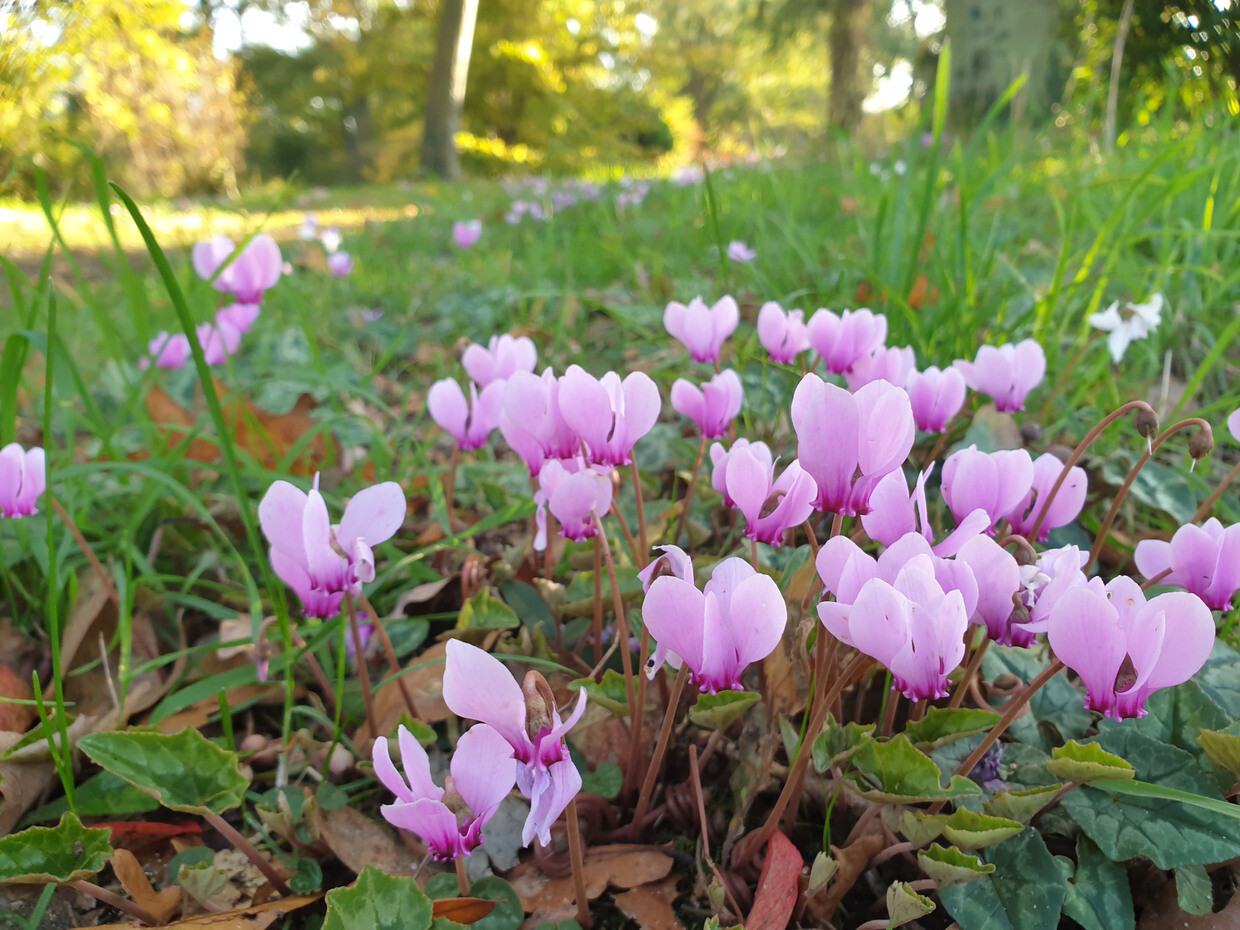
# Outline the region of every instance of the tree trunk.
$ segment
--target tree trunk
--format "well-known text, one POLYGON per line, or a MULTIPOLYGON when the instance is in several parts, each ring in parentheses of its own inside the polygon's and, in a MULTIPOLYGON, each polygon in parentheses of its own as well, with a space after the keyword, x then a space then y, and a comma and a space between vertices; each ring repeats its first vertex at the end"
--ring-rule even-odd
POLYGON ((864 40, 866 5, 852 0, 837 0, 832 5, 827 39, 830 59, 830 83, 828 105, 829 127, 849 131, 856 128, 861 121, 864 93, 860 79, 861 48, 864 40))
POLYGON ((437 31, 435 62, 429 87, 422 152, 422 165, 428 171, 446 180, 457 180, 462 175, 454 138, 459 129, 479 0, 444 0, 437 31))

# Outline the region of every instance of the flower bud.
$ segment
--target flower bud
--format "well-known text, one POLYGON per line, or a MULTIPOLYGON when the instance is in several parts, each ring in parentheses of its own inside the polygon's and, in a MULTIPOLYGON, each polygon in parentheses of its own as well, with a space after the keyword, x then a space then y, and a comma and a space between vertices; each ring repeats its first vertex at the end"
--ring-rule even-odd
POLYGON ((1160 426, 1158 417, 1152 408, 1146 406, 1138 407, 1135 417, 1135 426, 1140 435, 1150 440, 1158 435, 1160 426))
POLYGON ((1200 429, 1193 433, 1188 440, 1188 446, 1190 454, 1195 462, 1211 452, 1215 446, 1211 427, 1203 422, 1200 429))
POLYGON ((553 727, 555 703, 553 694, 547 681, 538 671, 530 670, 525 676, 522 685, 526 708, 526 730, 531 740, 536 739, 541 732, 548 731, 553 727))

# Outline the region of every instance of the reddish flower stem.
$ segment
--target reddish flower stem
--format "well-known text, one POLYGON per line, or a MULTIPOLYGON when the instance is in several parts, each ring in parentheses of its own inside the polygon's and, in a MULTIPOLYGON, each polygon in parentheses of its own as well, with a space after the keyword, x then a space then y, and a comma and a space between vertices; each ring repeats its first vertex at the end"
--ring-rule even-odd
MULTIPOLYGON (((598 515, 593 512, 591 515, 602 552, 603 560, 606 566, 612 591, 615 616, 615 636, 622 660, 630 722, 630 744, 628 757, 630 762, 639 750, 643 712, 637 701, 629 640, 632 632, 619 587, 613 558, 606 534, 598 515)), ((631 790, 637 772, 631 770, 625 772, 623 790, 631 790)))
POLYGON ((361 597, 362 604, 374 621, 375 631, 378 636, 387 661, 397 682, 411 717, 420 720, 420 715, 412 694, 402 672, 402 668, 396 656, 393 644, 378 613, 363 593, 361 597))
POLYGON ((589 907, 589 901, 584 878, 584 859, 576 797, 569 802, 566 812, 567 835, 577 911, 577 921, 584 930, 590 930, 592 923, 589 907))
POLYGON ((1147 445, 1147 449, 1132 467, 1117 493, 1101 525, 1089 554, 1089 558, 1083 569, 1087 576, 1099 555, 1120 507, 1141 470, 1152 457, 1153 453, 1175 433, 1192 426, 1209 429, 1209 424, 1201 418, 1188 418, 1174 424, 1163 431, 1147 445))
POLYGON ((703 435, 700 441, 696 457, 687 490, 683 501, 683 505, 676 529, 671 538, 672 544, 678 544, 680 535, 686 525, 698 475, 702 464, 707 446, 707 438, 703 435))
POLYGON ((948 705, 952 709, 959 708, 962 704, 964 696, 971 682, 981 665, 982 661, 991 641, 987 636, 975 649, 971 658, 956 686, 948 705))
POLYGON ((1214 506, 1228 488, 1240 475, 1240 463, 1238 463, 1232 469, 1222 480, 1211 495, 1203 502, 1189 522, 1195 524, 1207 517, 1213 510, 1214 506))
POLYGON ((357 616, 356 607, 350 594, 345 594, 345 601, 354 648, 363 700, 370 728, 372 738, 378 738, 380 722, 375 709, 374 698, 357 616))
POLYGON ((594 570, 594 608, 592 625, 595 644, 594 662, 598 662, 603 653, 603 635, 602 618, 603 614, 602 597, 602 559, 599 539, 596 535, 593 541, 594 570))
POLYGON ((653 755, 641 787, 632 823, 631 836, 635 840, 641 824, 648 810, 655 783, 661 771, 664 757, 668 745, 683 691, 688 675, 688 665, 682 665, 675 680, 665 711, 664 720, 653 755))
POLYGON ((247 857, 268 880, 281 897, 288 897, 292 895, 291 889, 276 870, 271 862, 260 854, 256 848, 238 831, 224 820, 221 815, 207 810, 203 816, 232 846, 247 857))
POLYGON ((133 901, 118 895, 86 880, 79 879, 66 883, 72 888, 93 898, 100 903, 110 906, 133 917, 145 925, 154 927, 165 926, 166 922, 160 920, 144 908, 133 901))
POLYGON ((640 545, 640 552, 634 553, 636 566, 640 569, 644 568, 648 560, 649 550, 643 496, 638 468, 635 459, 630 461, 631 475, 634 488, 638 523, 638 538, 640 545))
POLYGON ((1077 464, 1093 441, 1113 422, 1133 410, 1143 410, 1156 417, 1152 407, 1144 401, 1131 401, 1124 404, 1108 415, 1094 427, 1090 431, 1078 445, 1063 467, 1056 481, 1040 505, 1039 513, 1028 536, 1031 542, 1036 540, 1051 503, 1070 473, 1072 467, 1077 464))
POLYGON ((454 858, 454 867, 460 896, 467 897, 470 895, 471 885, 468 875, 466 861, 467 855, 461 855, 454 858))

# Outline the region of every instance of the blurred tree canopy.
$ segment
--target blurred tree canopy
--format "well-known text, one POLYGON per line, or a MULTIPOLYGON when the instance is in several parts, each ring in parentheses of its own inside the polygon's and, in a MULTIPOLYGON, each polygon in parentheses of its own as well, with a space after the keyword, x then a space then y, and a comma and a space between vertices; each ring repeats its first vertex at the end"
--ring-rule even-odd
MULTIPOLYGON (((112 175, 143 195, 222 190, 295 176, 305 184, 388 181, 419 174, 428 91, 443 0, 94 0, 10 0, 0 4, 0 181, 8 190, 30 191, 33 162, 63 178, 82 176, 82 146, 101 152, 112 175), (270 39, 280 28, 299 38, 280 51, 270 39), (246 24, 242 41, 218 39, 239 23, 246 24)), ((964 48, 984 30, 968 17, 981 0, 489 0, 479 5, 458 144, 467 172, 598 173, 776 151, 814 153, 832 130, 879 144, 919 128, 945 26, 964 48)), ((1120 109, 1124 125, 1162 113, 1179 120, 1240 107, 1240 0, 1136 0, 1121 70, 1120 109)), ((1038 0, 1048 13, 1048 81, 1012 109, 1030 123, 1056 118, 1095 133, 1102 117, 1123 0, 1038 0)), ((1024 65, 987 45, 994 75, 975 102, 984 107, 1024 65)))

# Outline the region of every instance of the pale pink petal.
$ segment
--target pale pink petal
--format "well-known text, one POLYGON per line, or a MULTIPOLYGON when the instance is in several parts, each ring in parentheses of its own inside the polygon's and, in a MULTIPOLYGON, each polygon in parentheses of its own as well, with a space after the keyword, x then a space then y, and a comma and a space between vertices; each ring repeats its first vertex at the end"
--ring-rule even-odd
POLYGON ((463 718, 484 722, 499 733, 516 749, 530 744, 525 728, 526 714, 524 697, 520 686, 502 662, 483 650, 459 640, 450 640, 447 645, 442 695, 445 703, 452 712, 463 718))
POLYGON ((404 492, 398 483, 389 481, 359 491, 347 505, 337 531, 337 537, 343 544, 354 539, 361 539, 371 546, 387 541, 399 530, 404 521, 407 508, 404 492))
POLYGON ((731 594, 729 607, 723 619, 729 630, 741 668, 763 659, 772 652, 781 640, 787 621, 787 606, 777 584, 766 574, 754 574, 735 586, 731 594))
POLYGON ((484 724, 474 726, 459 739, 450 767, 455 787, 478 820, 486 821, 493 815, 501 802, 512 791, 516 778, 516 764, 513 757, 513 747, 499 732, 484 724))
POLYGON ((705 595, 690 583, 671 576, 662 576, 654 580, 646 594, 642 607, 643 623, 657 642, 683 658, 691 668, 701 668, 703 655, 703 626, 705 614, 705 595))
POLYGON ((441 379, 433 384, 428 392, 426 401, 427 409, 436 424, 457 439, 458 443, 466 439, 467 435, 466 428, 469 417, 469 406, 463 391, 458 383, 451 379, 441 379))

